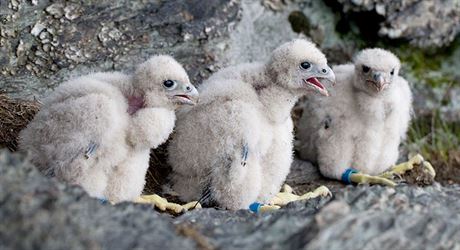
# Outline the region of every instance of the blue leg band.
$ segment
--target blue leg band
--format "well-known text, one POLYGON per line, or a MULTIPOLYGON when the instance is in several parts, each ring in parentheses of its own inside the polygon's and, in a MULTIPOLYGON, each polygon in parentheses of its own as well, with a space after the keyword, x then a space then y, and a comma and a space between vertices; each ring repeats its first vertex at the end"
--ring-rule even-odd
POLYGON ((108 200, 104 198, 97 198, 101 204, 107 204, 108 202, 108 200))
POLYGON ((349 184, 351 184, 351 182, 350 178, 352 174, 357 173, 359 172, 357 170, 352 168, 347 168, 349 169, 346 169, 344 173, 342 175, 341 179, 344 183, 349 184))
POLYGON ((255 213, 258 213, 260 208, 262 205, 261 203, 255 202, 249 205, 249 210, 255 213))

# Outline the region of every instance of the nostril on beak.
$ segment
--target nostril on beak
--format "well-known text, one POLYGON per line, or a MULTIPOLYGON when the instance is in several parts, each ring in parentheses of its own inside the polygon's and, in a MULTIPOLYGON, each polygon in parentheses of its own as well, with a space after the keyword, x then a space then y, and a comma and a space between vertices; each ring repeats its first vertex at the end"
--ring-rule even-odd
POLYGON ((186 89, 187 91, 191 91, 191 87, 189 86, 187 86, 186 89))
POLYGON ((327 69, 323 68, 322 71, 323 74, 325 74, 329 71, 327 69))

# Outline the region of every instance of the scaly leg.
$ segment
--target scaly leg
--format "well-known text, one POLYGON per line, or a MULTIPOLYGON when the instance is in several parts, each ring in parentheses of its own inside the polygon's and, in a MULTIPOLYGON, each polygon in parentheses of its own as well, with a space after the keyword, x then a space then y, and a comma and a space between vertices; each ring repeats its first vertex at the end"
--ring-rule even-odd
POLYGON ((349 184, 355 183, 358 184, 378 184, 390 186, 396 186, 396 182, 395 184, 392 180, 382 177, 378 176, 374 176, 362 173, 357 170, 350 168, 346 169, 344 173, 342 174, 341 179, 344 183, 349 184))
POLYGON ((270 204, 274 205, 283 206, 284 206, 290 202, 295 201, 312 199, 320 196, 325 197, 326 197, 332 194, 331 193, 327 187, 323 186, 321 186, 316 189, 312 192, 308 192, 300 196, 298 195, 293 194, 293 190, 289 185, 285 184, 284 184, 281 192, 279 193, 271 200, 270 204))
POLYGON ((306 200, 312 199, 318 197, 326 197, 332 195, 329 189, 325 186, 321 186, 316 189, 312 192, 308 192, 301 196, 293 194, 293 190, 288 184, 284 184, 281 192, 280 192, 267 204, 252 203, 249 209, 254 212, 263 212, 276 210, 284 206, 293 201, 306 200))
POLYGON ((162 211, 170 211, 176 214, 182 213, 192 209, 199 208, 201 208, 201 204, 197 202, 190 202, 184 205, 180 205, 175 203, 169 202, 164 198, 163 198, 158 195, 154 194, 152 195, 142 195, 133 202, 137 203, 146 204, 150 204, 162 211))
POLYGON ((435 170, 429 162, 424 160, 420 154, 417 154, 406 162, 401 163, 392 167, 390 170, 386 171, 381 174, 377 176, 373 176, 357 172, 349 168, 342 176, 342 181, 347 183, 368 184, 378 184, 390 186, 394 187, 396 184, 393 180, 395 176, 400 176, 417 166, 422 166, 424 171, 430 174, 434 178, 435 174, 435 170))
POLYGON ((359 184, 377 184, 389 186, 393 187, 397 184, 391 180, 384 177, 378 176, 372 176, 367 174, 359 173, 354 173, 350 175, 350 181, 348 182, 359 184))

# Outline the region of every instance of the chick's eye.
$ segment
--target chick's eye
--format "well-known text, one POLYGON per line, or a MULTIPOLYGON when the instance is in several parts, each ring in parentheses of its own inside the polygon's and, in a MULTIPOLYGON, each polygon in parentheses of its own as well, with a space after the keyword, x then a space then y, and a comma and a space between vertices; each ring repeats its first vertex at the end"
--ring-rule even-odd
POLYGON ((370 67, 364 65, 363 64, 362 69, 364 73, 368 73, 370 71, 370 67))
POLYGON ((167 89, 168 87, 168 89, 173 87, 175 86, 175 82, 171 80, 167 80, 163 82, 163 84, 167 89))
POLYGON ((302 62, 300 65, 301 68, 304 69, 308 69, 312 66, 311 65, 309 62, 302 62))
POLYGON ((394 75, 394 69, 391 69, 393 70, 389 73, 392 75, 394 75))

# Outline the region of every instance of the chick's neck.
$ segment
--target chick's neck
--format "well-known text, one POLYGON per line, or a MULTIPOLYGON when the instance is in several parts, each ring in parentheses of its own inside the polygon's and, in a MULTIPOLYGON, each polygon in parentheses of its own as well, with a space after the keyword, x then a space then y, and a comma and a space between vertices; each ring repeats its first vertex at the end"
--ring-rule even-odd
POLYGON ((277 79, 275 79, 271 78, 265 69, 263 74, 259 75, 259 79, 258 79, 252 83, 257 92, 260 101, 264 108, 265 113, 269 120, 275 123, 284 123, 286 120, 291 119, 291 111, 295 104, 299 98, 297 94, 283 86, 278 83, 277 79))

